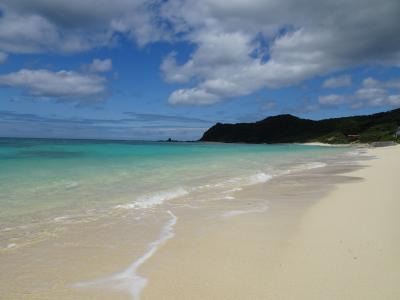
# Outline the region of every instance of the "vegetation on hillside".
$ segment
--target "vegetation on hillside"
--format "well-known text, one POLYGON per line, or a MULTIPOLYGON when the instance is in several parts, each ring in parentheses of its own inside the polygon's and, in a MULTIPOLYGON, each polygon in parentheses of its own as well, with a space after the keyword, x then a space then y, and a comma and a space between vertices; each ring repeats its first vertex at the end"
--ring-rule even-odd
POLYGON ((266 118, 266 119, 253 123, 222 124, 218 123, 206 131, 200 141, 229 142, 256 143, 271 143, 320 142, 336 144, 357 142, 368 143, 378 141, 400 141, 394 134, 400 125, 400 109, 364 116, 357 116, 327 119, 318 121, 303 119, 290 115, 280 115, 266 118))

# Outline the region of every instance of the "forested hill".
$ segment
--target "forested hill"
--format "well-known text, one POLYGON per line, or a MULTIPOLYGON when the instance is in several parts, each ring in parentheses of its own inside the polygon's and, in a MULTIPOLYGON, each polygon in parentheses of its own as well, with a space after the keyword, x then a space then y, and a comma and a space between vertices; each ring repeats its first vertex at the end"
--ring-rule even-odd
POLYGON ((381 141, 400 140, 395 138, 395 133, 400 124, 400 108, 390 111, 371 115, 346 117, 327 119, 317 121, 299 118, 289 114, 268 117, 263 120, 253 123, 222 124, 218 123, 207 130, 199 141, 228 142, 255 143, 281 143, 310 142, 343 143, 356 142, 367 143, 377 141, 381 141))

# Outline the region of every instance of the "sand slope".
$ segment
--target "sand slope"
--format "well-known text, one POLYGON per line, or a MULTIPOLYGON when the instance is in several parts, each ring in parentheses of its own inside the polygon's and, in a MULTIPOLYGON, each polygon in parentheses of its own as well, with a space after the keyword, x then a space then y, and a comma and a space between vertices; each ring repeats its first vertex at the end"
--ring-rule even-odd
POLYGON ((369 167, 352 173, 351 175, 362 177, 363 181, 356 183, 341 185, 324 199, 309 209, 301 223, 300 229, 287 248, 282 263, 282 267, 277 270, 277 292, 284 299, 400 299, 400 181, 400 146, 368 150, 369 154, 376 155, 379 159, 365 162, 369 167))
POLYGON ((364 179, 339 185, 327 195, 307 208, 301 213, 292 213, 295 218, 291 218, 290 207, 283 217, 272 212, 239 216, 214 225, 209 224, 195 234, 189 223, 177 228, 176 236, 140 271, 149 279, 149 283, 143 292, 141 299, 327 299, 400 299, 400 183, 400 146, 368 150, 370 155, 376 155, 379 159, 364 161, 366 167, 348 175, 364 179))

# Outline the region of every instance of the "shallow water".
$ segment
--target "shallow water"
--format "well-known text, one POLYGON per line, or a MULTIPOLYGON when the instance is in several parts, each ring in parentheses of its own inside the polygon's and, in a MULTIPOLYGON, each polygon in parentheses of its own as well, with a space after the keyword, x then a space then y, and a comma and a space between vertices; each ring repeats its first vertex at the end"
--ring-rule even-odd
POLYGON ((76 215, 102 213, 116 206, 120 208, 149 208, 170 199, 192 193, 199 190, 222 190, 265 181, 277 172, 297 167, 302 164, 306 167, 318 166, 320 160, 329 155, 343 153, 346 149, 338 148, 292 145, 266 145, 187 143, 167 143, 145 142, 69 140, 11 139, 0 139, 0 230, 18 225, 28 225, 42 221, 54 219, 60 221, 76 215))

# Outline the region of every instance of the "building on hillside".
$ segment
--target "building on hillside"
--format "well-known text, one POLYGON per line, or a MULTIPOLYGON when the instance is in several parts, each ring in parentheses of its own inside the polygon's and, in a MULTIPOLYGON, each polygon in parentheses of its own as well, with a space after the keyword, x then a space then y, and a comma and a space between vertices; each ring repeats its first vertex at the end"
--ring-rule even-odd
POLYGON ((400 127, 398 127, 396 132, 395 135, 396 138, 400 138, 400 127))
POLYGON ((347 137, 349 140, 353 142, 359 140, 360 135, 358 134, 348 134, 347 137))

